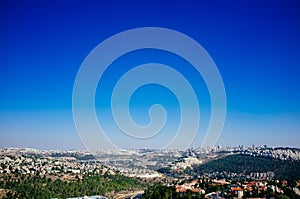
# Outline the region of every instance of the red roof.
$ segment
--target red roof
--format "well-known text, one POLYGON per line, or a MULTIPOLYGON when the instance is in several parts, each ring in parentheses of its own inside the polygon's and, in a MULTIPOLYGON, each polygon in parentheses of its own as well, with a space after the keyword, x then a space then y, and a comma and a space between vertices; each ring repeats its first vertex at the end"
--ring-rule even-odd
POLYGON ((231 187, 231 190, 234 191, 242 191, 243 189, 239 187, 231 187))
POLYGON ((283 180, 282 183, 283 185, 287 185, 287 181, 285 180, 283 180))

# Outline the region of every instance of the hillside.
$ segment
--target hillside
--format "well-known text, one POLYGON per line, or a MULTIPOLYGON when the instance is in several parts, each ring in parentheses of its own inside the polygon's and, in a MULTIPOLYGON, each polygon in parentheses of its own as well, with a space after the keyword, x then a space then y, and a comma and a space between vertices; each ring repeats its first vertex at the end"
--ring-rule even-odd
POLYGON ((267 172, 271 171, 275 173, 275 178, 279 179, 294 180, 300 180, 300 161, 285 161, 272 158, 264 157, 258 157, 254 156, 237 154, 238 155, 232 155, 224 157, 219 159, 213 160, 202 165, 198 165, 193 167, 194 172, 198 174, 210 173, 217 172, 221 172, 238 173, 238 174, 242 173, 246 175, 250 174, 252 172, 267 172))

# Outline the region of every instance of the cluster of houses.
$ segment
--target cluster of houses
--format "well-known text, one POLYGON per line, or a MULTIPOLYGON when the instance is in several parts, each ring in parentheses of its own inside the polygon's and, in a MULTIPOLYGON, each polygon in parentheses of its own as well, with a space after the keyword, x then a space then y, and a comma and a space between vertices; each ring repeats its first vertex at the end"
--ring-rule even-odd
POLYGON ((186 190, 191 190, 192 192, 197 193, 205 194, 205 190, 200 188, 201 187, 197 186, 198 182, 198 180, 193 180, 193 181, 179 185, 177 185, 175 186, 176 192, 182 193, 186 193, 188 191, 186 190))
POLYGON ((31 174, 38 174, 42 175, 51 174, 61 174, 80 175, 88 173, 97 173, 102 174, 108 171, 114 173, 109 168, 103 165, 96 162, 91 162, 77 161, 76 158, 68 157, 43 157, 39 158, 35 157, 27 157, 23 155, 18 155, 14 156, 0 156, 0 173, 8 173, 31 174))
MULTIPOLYGON (((207 194, 205 188, 201 188, 202 178, 197 180, 192 180, 183 184, 179 184, 175 186, 176 192, 185 193, 189 190, 194 193, 205 194, 205 198, 216 199, 224 198, 224 196, 230 196, 237 198, 243 198, 246 192, 251 196, 254 191, 257 193, 265 192, 269 191, 280 194, 284 194, 282 187, 286 186, 289 184, 284 180, 280 182, 278 180, 271 184, 266 180, 256 181, 242 182, 236 182, 236 184, 232 184, 232 183, 224 179, 220 180, 214 179, 210 180, 210 186, 220 187, 216 191, 208 193, 207 194)), ((297 183, 296 187, 293 188, 293 190, 300 198, 300 189, 299 191, 300 183, 300 179, 297 183)))
POLYGON ((239 153, 253 156, 257 156, 268 157, 283 160, 294 160, 299 161, 300 159, 300 151, 299 149, 291 148, 279 148, 261 147, 249 147, 247 148, 239 149, 239 153))
POLYGON ((72 177, 76 176, 80 177, 85 174, 89 173, 98 174, 104 174, 107 172, 112 175, 117 173, 129 177, 143 178, 146 179, 161 178, 163 175, 155 171, 143 168, 127 168, 123 166, 111 166, 103 164, 98 161, 92 160, 79 160, 74 157, 57 157, 45 156, 41 157, 24 155, 25 154, 13 154, 0 155, 0 173, 18 173, 23 175, 28 174, 37 175, 35 174, 44 175, 57 175, 62 174, 66 177, 72 177))

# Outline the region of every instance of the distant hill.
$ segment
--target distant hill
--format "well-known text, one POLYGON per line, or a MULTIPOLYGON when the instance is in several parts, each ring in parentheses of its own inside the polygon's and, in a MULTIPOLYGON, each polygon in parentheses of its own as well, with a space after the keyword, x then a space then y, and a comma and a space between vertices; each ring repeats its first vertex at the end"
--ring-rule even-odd
POLYGON ((266 157, 260 157, 247 155, 237 154, 236 155, 232 155, 224 157, 219 159, 213 160, 202 165, 198 165, 193 167, 194 172, 198 174, 210 173, 215 172, 221 172, 240 173, 244 173, 246 176, 252 172, 266 172, 271 171, 275 173, 275 178, 279 179, 292 180, 300 180, 300 161, 287 161, 266 157))

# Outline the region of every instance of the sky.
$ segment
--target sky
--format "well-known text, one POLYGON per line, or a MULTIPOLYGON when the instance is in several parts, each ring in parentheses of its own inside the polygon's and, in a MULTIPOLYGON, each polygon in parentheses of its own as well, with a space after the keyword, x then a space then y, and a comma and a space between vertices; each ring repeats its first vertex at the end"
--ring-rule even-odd
MULTIPOLYGON (((108 38, 118 33, 131 29, 145 27, 162 27, 178 31, 192 38, 203 46, 215 63, 221 75, 226 92, 227 106, 226 120, 220 137, 216 143, 224 146, 257 145, 300 147, 299 137, 300 131, 300 36, 300 1, 283 0, 279 1, 240 1, 236 0, 226 1, 135 1, 30 1, 13 1, 0 2, 0 68, 0 147, 25 147, 43 149, 81 149, 85 148, 76 129, 72 113, 72 92, 77 73, 86 57, 95 47, 108 38)), ((121 76, 136 65, 151 62, 158 62, 173 67, 188 79, 197 96, 201 113, 200 122, 200 129, 191 147, 200 147, 210 119, 210 99, 205 83, 189 63, 172 53, 155 49, 143 49, 120 56, 104 73, 99 83, 95 97, 95 105, 99 123, 103 125, 109 139, 122 148, 150 148, 154 143, 163 142, 158 146, 163 146, 165 141, 172 139, 180 121, 180 107, 175 95, 167 88, 154 84, 140 87, 130 98, 130 111, 136 124, 145 125, 149 123, 148 109, 154 104, 161 103, 169 114, 162 132, 152 140, 131 140, 117 129, 110 108, 113 87, 121 76)))

